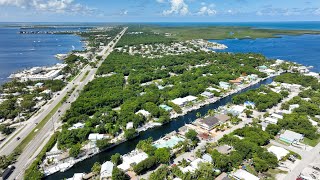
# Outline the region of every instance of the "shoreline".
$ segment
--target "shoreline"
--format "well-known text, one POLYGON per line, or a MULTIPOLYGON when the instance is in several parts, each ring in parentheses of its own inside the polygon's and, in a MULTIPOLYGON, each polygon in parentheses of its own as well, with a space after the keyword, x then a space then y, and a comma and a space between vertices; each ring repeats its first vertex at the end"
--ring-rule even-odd
MULTIPOLYGON (((56 64, 63 63, 59 58, 55 57, 57 54, 69 54, 73 52, 74 51, 84 51, 88 47, 85 39, 78 34, 76 33, 72 33, 74 34, 61 34, 64 35, 69 36, 73 36, 77 38, 75 41, 73 41, 74 46, 76 46, 75 44, 79 42, 80 43, 80 47, 75 49, 76 50, 67 50, 68 45, 66 44, 63 46, 65 47, 63 52, 61 51, 56 54, 52 55, 50 52, 48 53, 43 54, 47 56, 53 57, 52 61, 57 61, 53 63, 46 63, 40 64, 41 62, 45 62, 46 60, 46 58, 41 58, 38 62, 32 63, 34 62, 27 63, 31 65, 32 66, 26 66, 22 67, 16 66, 18 68, 13 68, 11 69, 13 70, 3 74, 3 77, 0 77, 0 87, 7 83, 12 81, 13 79, 9 77, 20 72, 31 69, 35 67, 43 67, 45 68, 55 66, 56 64), (37 64, 39 65, 34 65, 37 64)), ((62 47, 61 46, 57 41, 56 44, 58 47, 62 47)), ((35 58, 32 56, 28 56, 28 58, 35 58)), ((41 34, 44 35, 51 35, 49 34, 41 34)), ((19 58, 17 57, 16 57, 17 59, 19 58)))
MULTIPOLYGON (((271 75, 268 76, 264 78, 260 78, 238 89, 233 90, 229 92, 224 95, 223 96, 210 98, 205 100, 205 102, 199 103, 198 103, 190 108, 186 109, 180 114, 174 114, 170 116, 170 121, 166 122, 159 126, 152 126, 144 128, 149 124, 147 123, 138 129, 142 129, 139 133, 143 131, 147 131, 148 130, 156 127, 160 127, 173 121, 174 119, 187 114, 190 112, 197 110, 203 107, 204 106, 215 103, 220 100, 244 90, 261 82, 268 79, 273 78, 279 75, 284 72, 278 72, 277 74, 271 75)), ((73 167, 77 163, 90 158, 101 153, 119 145, 129 140, 125 139, 120 139, 120 140, 108 147, 102 150, 98 150, 98 148, 91 148, 93 149, 93 153, 82 157, 78 159, 74 160, 74 159, 71 160, 67 163, 70 163, 68 167, 64 169, 54 169, 57 171, 50 173, 45 173, 45 177, 47 177, 54 174, 58 172, 64 172, 73 167)), ((58 167, 56 166, 58 165, 50 167, 58 167)), ((140 136, 138 134, 136 137, 140 136)))

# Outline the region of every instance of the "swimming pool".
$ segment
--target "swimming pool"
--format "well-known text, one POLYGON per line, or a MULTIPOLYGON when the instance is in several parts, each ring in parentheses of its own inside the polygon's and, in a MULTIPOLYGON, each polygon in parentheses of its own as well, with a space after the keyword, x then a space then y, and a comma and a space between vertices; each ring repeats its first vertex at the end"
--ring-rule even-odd
POLYGON ((176 136, 170 136, 172 137, 167 137, 159 140, 155 142, 153 146, 155 146, 157 148, 164 148, 164 147, 168 148, 172 148, 180 142, 185 140, 184 139, 184 138, 176 136))

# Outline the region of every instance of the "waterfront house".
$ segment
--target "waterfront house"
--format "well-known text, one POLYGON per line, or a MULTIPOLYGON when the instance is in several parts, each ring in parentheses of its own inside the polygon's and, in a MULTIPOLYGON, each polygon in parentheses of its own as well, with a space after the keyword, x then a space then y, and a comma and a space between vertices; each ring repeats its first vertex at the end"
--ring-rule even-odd
POLYGON ((289 151, 281 147, 275 146, 271 145, 273 146, 271 146, 267 149, 269 153, 270 152, 273 153, 277 158, 278 160, 282 160, 281 159, 289 154, 289 151))
POLYGON ((264 65, 260 66, 258 66, 259 71, 260 70, 264 70, 268 69, 268 67, 264 65))
POLYGON ((221 92, 221 90, 216 88, 210 87, 206 88, 207 91, 212 91, 221 92))
POLYGON ((303 140, 304 136, 301 134, 288 130, 287 130, 282 134, 280 135, 279 139, 283 141, 291 144, 294 143, 301 142, 299 141, 303 140))
POLYGON ((220 122, 219 121, 216 117, 212 116, 210 117, 208 117, 204 119, 200 120, 200 127, 204 129, 209 131, 211 130, 218 125, 219 125, 220 122))
POLYGON ((185 106, 186 105, 191 102, 195 102, 197 99, 197 97, 189 95, 190 96, 187 96, 183 98, 177 98, 173 100, 172 99, 172 103, 173 103, 181 107, 185 106))
POLYGON ((213 116, 219 120, 219 122, 224 123, 230 120, 232 118, 230 116, 223 114, 215 114, 217 115, 213 116))
POLYGON ((148 158, 148 154, 144 153, 146 152, 141 152, 137 150, 134 150, 129 153, 122 156, 123 162, 122 160, 122 164, 118 165, 117 167, 122 170, 126 172, 127 171, 131 168, 131 166, 135 165, 148 158))
POLYGON ((206 91, 202 93, 201 92, 201 96, 203 96, 209 98, 213 98, 214 96, 214 94, 210 92, 206 91))
POLYGON ((229 89, 230 88, 230 84, 227 82, 219 82, 219 87, 225 90, 229 89))
POLYGON ((90 134, 89 135, 88 140, 95 142, 95 141, 104 139, 105 138, 104 134, 92 133, 90 134))
POLYGON ((242 169, 238 169, 237 171, 231 174, 231 176, 237 180, 258 180, 260 179, 256 176, 242 169))
POLYGON ((241 114, 246 108, 244 106, 236 105, 234 106, 232 106, 229 110, 228 108, 228 113, 230 113, 234 116, 237 116, 241 114))
POLYGON ((72 178, 68 178, 67 180, 83 180, 85 175, 84 173, 75 173, 72 178))
POLYGON ((258 79, 258 75, 254 74, 250 74, 252 75, 248 75, 247 78, 249 81, 254 81, 258 79))
POLYGON ((112 175, 112 173, 114 165, 111 161, 107 161, 101 165, 100 176, 100 180, 105 180, 110 179, 110 178, 112 175))

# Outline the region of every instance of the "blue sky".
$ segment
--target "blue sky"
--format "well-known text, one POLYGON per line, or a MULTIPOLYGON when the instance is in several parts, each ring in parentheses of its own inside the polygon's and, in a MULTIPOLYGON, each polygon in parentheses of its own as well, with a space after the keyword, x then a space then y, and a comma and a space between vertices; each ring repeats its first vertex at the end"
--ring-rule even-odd
POLYGON ((264 21, 313 21, 320 20, 320 0, 0 0, 0 21, 3 22, 92 22, 153 22, 157 21, 166 22, 225 22, 229 21, 233 22, 264 21))

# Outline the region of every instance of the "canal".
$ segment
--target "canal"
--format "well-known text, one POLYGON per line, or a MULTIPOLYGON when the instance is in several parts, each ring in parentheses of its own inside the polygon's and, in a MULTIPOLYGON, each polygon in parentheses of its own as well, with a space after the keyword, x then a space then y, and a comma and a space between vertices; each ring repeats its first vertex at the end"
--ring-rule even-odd
MULTIPOLYGON (((233 94, 218 101, 214 103, 204 106, 197 110, 192 111, 185 115, 174 119, 169 123, 165 124, 162 126, 139 133, 141 134, 137 138, 123 143, 110 149, 85 160, 76 164, 70 169, 64 172, 59 172, 45 178, 45 179, 50 180, 56 180, 61 179, 68 178, 72 177, 74 173, 87 173, 91 171, 91 168, 95 162, 100 162, 101 164, 109 160, 112 155, 116 153, 125 154, 135 149, 137 143, 141 140, 151 137, 155 140, 157 140, 166 134, 177 130, 184 125, 193 121, 197 118, 196 115, 198 112, 202 115, 206 114, 208 110, 218 108, 219 106, 223 106, 232 101, 232 97, 236 94, 233 94)), ((258 88, 264 84, 270 84, 273 80, 273 78, 269 78, 243 90, 237 93, 238 94, 249 90, 258 88)))

